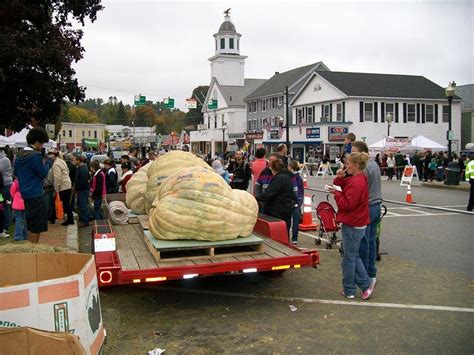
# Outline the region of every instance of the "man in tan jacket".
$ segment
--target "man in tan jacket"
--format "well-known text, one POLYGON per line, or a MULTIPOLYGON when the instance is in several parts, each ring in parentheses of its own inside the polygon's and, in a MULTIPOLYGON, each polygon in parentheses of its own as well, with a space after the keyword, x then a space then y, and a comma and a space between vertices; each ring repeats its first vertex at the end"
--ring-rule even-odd
POLYGON ((55 193, 59 193, 60 199, 62 201, 64 212, 67 218, 61 225, 65 226, 70 224, 74 224, 73 215, 71 205, 71 200, 72 184, 69 175, 69 170, 65 161, 64 161, 61 153, 55 150, 52 150, 48 153, 54 155, 54 161, 52 167, 54 179, 54 189, 55 193))

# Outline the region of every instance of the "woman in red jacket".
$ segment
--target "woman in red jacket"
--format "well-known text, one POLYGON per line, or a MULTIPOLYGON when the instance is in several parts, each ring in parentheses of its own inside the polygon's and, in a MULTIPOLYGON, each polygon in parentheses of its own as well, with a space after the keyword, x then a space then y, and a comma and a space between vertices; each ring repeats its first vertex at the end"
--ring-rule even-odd
POLYGON ((373 287, 359 255, 359 249, 361 240, 364 236, 366 227, 370 222, 369 216, 368 197, 368 184, 366 176, 363 172, 368 161, 368 155, 364 153, 352 153, 346 158, 345 168, 346 178, 343 170, 338 171, 337 176, 334 180, 334 184, 341 187, 343 191, 338 191, 334 189, 329 189, 334 196, 338 209, 336 220, 342 224, 342 236, 344 256, 341 264, 343 277, 343 289, 340 294, 347 298, 354 299, 357 285, 363 292, 361 297, 364 301, 369 298, 373 291, 373 287))

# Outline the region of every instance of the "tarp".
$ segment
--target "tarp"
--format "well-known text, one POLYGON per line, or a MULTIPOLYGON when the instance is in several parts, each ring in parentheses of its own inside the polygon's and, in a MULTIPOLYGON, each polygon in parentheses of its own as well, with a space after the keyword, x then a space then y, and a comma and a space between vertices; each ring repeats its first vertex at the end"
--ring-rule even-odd
MULTIPOLYGON (((12 142, 12 144, 16 147, 25 147, 27 146, 26 137, 28 133, 28 131, 33 127, 29 126, 21 130, 21 131, 14 134, 8 137, 12 142)), ((48 149, 55 148, 57 147, 57 143, 54 141, 50 139, 49 142, 48 142, 44 144, 44 148, 48 149)))
POLYGON ((422 149, 426 149, 439 150, 446 149, 446 147, 422 135, 418 135, 411 138, 411 145, 416 148, 422 149))
POLYGON ((11 145, 15 144, 14 143, 14 141, 9 137, 1 136, 0 134, 0 146, 11 145))

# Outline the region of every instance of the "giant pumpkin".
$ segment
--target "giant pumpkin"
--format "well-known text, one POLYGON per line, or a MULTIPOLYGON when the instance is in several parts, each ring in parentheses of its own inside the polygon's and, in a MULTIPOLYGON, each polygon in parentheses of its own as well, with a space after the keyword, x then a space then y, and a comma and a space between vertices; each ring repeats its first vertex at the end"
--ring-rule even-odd
POLYGON ((172 240, 177 239, 190 239, 212 241, 234 239, 238 237, 245 237, 250 235, 256 222, 258 211, 258 205, 254 197, 246 191, 233 190, 220 175, 204 167, 190 167, 192 168, 181 169, 164 180, 149 212, 149 228, 153 235, 158 239, 172 240))
POLYGON ((162 182, 169 176, 182 169, 190 167, 203 167, 211 171, 213 170, 206 162, 191 153, 182 151, 171 151, 161 156, 153 162, 148 170, 148 179, 146 191, 146 211, 149 211, 155 198, 159 193, 162 182))
POLYGON ((130 179, 127 183, 126 188, 127 189, 126 196, 126 204, 128 208, 132 210, 132 212, 138 215, 142 215, 146 213, 145 208, 145 199, 146 187, 148 179, 147 172, 151 165, 150 163, 149 163, 139 169, 130 179))

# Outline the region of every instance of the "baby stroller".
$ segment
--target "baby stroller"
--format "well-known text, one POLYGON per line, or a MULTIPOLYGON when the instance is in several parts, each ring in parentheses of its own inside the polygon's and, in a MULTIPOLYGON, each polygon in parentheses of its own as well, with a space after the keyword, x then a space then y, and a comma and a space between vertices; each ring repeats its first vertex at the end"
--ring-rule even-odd
POLYGON ((316 245, 321 245, 321 237, 325 237, 329 242, 326 247, 328 249, 332 249, 332 245, 337 243, 337 238, 336 234, 340 229, 336 222, 336 212, 332 205, 328 201, 320 202, 316 208, 316 215, 320 222, 319 233, 318 237, 315 241, 316 245))

